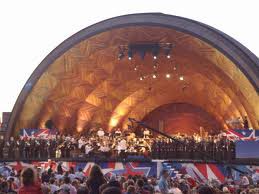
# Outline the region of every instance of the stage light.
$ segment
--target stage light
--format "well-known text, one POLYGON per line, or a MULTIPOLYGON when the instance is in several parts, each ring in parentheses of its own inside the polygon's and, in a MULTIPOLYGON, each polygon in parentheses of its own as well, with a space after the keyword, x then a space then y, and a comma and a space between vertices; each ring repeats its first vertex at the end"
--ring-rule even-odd
POLYGON ((171 76, 168 72, 166 75, 166 78, 170 78, 171 76))
POLYGON ((183 78, 185 77, 181 76, 180 75, 179 80, 183 81, 185 79, 183 78))
POLYGON ((135 66, 134 69, 134 71, 137 71, 137 66, 135 66))
POLYGON ((152 76, 155 80, 157 78, 156 74, 153 74, 154 75, 152 76))
POLYGON ((174 65, 173 70, 176 71, 177 67, 176 69, 176 65, 175 67, 174 65))
POLYGON ((171 58, 171 55, 170 55, 172 48, 172 44, 168 43, 167 43, 164 49, 165 56, 169 59, 171 58))
POLYGON ((128 59, 131 60, 132 60, 133 55, 131 50, 128 50, 128 59))
POLYGON ((119 122, 117 118, 111 118, 109 125, 111 127, 115 127, 118 123, 119 122))
POLYGON ((153 47, 152 50, 153 59, 156 60, 158 58, 159 50, 159 46, 157 45, 153 47))
POLYGON ((157 68, 157 64, 154 64, 153 67, 155 70, 157 68))
POLYGON ((143 77, 138 78, 140 79, 141 82, 143 79, 143 77))

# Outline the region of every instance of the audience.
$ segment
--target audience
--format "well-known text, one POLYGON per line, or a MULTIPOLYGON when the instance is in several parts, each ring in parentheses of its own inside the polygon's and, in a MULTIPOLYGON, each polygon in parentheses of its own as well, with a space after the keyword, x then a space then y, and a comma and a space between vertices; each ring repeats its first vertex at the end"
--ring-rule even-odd
POLYGON ((167 170, 162 170, 160 179, 156 179, 155 177, 147 177, 138 175, 118 176, 114 175, 110 176, 104 176, 99 166, 94 164, 91 169, 88 178, 84 173, 82 169, 76 172, 71 168, 66 172, 62 172, 60 168, 42 171, 38 169, 38 174, 35 168, 28 167, 23 169, 21 173, 14 170, 8 175, 5 173, 0 175, 0 194, 259 194, 259 182, 249 181, 250 174, 242 174, 239 180, 235 181, 230 177, 227 177, 224 183, 220 183, 216 180, 209 180, 206 182, 199 182, 186 175, 171 177, 167 170))

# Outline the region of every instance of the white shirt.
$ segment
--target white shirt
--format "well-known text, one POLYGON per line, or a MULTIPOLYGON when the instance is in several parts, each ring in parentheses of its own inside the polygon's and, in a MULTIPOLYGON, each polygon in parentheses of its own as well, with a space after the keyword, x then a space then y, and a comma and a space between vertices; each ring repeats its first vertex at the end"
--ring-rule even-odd
POLYGON ((85 176, 83 172, 76 172, 75 175, 76 177, 82 180, 85 176))
POLYGON ((97 134, 99 137, 103 137, 104 135, 104 131, 100 129, 101 130, 98 130, 97 134))
POLYGON ((175 187, 171 188, 169 191, 169 193, 176 194, 182 194, 182 192, 179 188, 175 187))
POLYGON ((60 189, 57 185, 53 184, 50 184, 50 193, 52 194, 60 189))
POLYGON ((92 149, 93 148, 89 145, 86 145, 85 148, 85 154, 89 154, 89 153, 92 149))
POLYGON ((150 131, 149 130, 145 130, 144 133, 144 135, 149 135, 150 133, 150 131))
POLYGON ((72 182, 76 177, 76 175, 74 174, 69 174, 68 176, 72 182))
POLYGON ((245 176, 243 176, 241 180, 241 185, 245 186, 249 185, 249 179, 245 176))
POLYGON ((259 173, 255 173, 252 175, 252 179, 254 183, 254 184, 258 184, 257 183, 259 180, 259 173))
POLYGON ((98 149, 101 150, 99 151, 106 152, 110 151, 110 148, 107 146, 102 146, 98 149))
POLYGON ((81 149, 81 148, 85 143, 85 142, 81 137, 78 141, 78 148, 81 149))
POLYGON ((126 150, 127 148, 127 144, 126 140, 122 139, 119 143, 118 148, 118 150, 126 150))
POLYGON ((65 189, 69 188, 70 192, 70 194, 76 194, 77 192, 75 188, 75 187, 70 184, 63 184, 63 186, 62 184, 60 188, 63 189, 65 189))
POLYGON ((56 174, 55 177, 58 181, 59 180, 63 178, 63 175, 59 174, 56 174))

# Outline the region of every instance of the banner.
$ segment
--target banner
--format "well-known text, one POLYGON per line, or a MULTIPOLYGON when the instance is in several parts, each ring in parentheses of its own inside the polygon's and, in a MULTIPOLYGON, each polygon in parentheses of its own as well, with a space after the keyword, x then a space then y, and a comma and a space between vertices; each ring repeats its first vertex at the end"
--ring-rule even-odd
MULTIPOLYGON (((240 173, 245 172, 249 174, 256 173, 259 177, 259 166, 243 165, 231 165, 236 168, 230 168, 229 166, 221 164, 205 163, 191 163, 169 162, 165 162, 160 161, 156 162, 128 162, 124 163, 120 162, 105 162, 97 163, 101 168, 105 176, 111 176, 115 175, 119 176, 138 175, 149 177, 153 176, 159 178, 162 169, 167 169, 171 177, 175 177, 188 176, 202 183, 205 183, 209 180, 216 180, 221 183, 224 183, 226 177, 232 177, 233 180, 239 180, 240 173)), ((69 171, 69 168, 72 167, 76 170, 80 168, 84 171, 85 176, 89 176, 91 168, 95 163, 91 162, 66 162, 44 161, 37 161, 28 163, 17 161, 13 162, 0 163, 0 174, 3 174, 4 176, 8 176, 12 169, 18 171, 25 167, 33 166, 40 167, 42 171, 47 170, 51 166, 55 171, 60 163, 64 171, 69 171)))
POLYGON ((20 132, 20 137, 25 138, 29 138, 36 137, 45 138, 43 139, 51 138, 53 136, 57 135, 58 131, 54 129, 21 129, 20 132))
POLYGON ((237 141, 235 142, 236 158, 250 158, 259 159, 259 141, 237 141))
POLYGON ((259 139, 259 130, 245 129, 230 129, 226 132, 226 136, 230 138, 231 139, 235 140, 252 141, 258 141, 259 139))

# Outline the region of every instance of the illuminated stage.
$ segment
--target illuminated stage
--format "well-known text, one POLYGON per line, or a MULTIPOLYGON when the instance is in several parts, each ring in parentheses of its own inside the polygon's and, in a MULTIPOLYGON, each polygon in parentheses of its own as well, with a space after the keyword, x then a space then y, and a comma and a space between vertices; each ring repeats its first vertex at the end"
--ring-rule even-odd
POLYGON ((246 115, 250 126, 253 130, 259 128, 259 81, 258 58, 236 41, 219 31, 201 23, 187 19, 163 14, 152 13, 128 15, 109 19, 84 29, 63 42, 47 56, 33 73, 25 85, 14 107, 8 125, 7 137, 17 134, 21 128, 44 128, 47 122, 51 121, 53 125, 64 133, 83 133, 94 127, 101 127, 109 131, 118 127, 125 129, 130 124, 129 117, 147 121, 151 125, 160 125, 161 129, 170 134, 177 132, 191 134, 198 131, 200 125, 209 133, 215 133, 222 129, 230 129, 230 124, 226 121, 240 117, 242 121, 246 115), (155 115, 159 116, 159 120, 155 120, 155 115), (169 115, 170 118, 162 119, 169 115))

